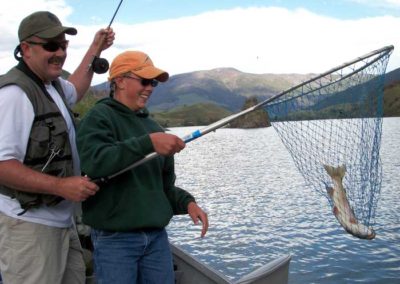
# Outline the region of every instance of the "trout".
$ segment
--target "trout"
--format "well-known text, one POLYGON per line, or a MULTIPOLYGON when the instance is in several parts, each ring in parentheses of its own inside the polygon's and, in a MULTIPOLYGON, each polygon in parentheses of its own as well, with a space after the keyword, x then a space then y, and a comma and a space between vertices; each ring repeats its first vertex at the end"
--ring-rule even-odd
POLYGON ((333 203, 333 213, 338 221, 345 230, 349 233, 356 237, 363 239, 372 239, 375 237, 375 233, 373 229, 362 224, 358 222, 352 209, 349 204, 345 188, 343 186, 343 179, 346 172, 346 167, 344 166, 335 167, 327 165, 323 165, 325 169, 331 178, 333 183, 333 187, 327 187, 327 192, 329 196, 333 203))

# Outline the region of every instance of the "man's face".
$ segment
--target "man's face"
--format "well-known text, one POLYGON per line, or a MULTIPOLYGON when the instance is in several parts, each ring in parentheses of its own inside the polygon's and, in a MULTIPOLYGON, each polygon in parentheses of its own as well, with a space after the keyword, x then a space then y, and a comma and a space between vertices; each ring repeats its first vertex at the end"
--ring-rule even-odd
POLYGON ((46 83, 56 79, 61 75, 63 65, 67 55, 67 50, 68 43, 65 39, 65 34, 61 34, 55 38, 49 39, 44 39, 34 36, 22 42, 21 45, 24 60, 33 72, 46 83))

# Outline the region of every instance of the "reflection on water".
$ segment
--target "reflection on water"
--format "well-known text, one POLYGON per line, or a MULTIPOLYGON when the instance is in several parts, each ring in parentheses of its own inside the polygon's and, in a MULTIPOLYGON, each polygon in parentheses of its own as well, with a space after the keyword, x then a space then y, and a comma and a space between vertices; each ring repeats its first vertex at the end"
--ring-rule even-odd
MULTIPOLYGON (((399 172, 400 168, 400 118, 384 119, 381 152, 384 174, 382 188, 375 219, 377 236, 373 241, 359 240, 344 232, 331 212, 327 198, 305 186, 303 179, 296 169, 290 156, 279 139, 273 128, 267 128, 250 130, 230 129, 220 129, 188 144, 184 151, 176 155, 177 185, 189 191, 196 197, 197 201, 209 214, 210 228, 207 236, 203 239, 199 238, 201 227, 194 226, 188 216, 175 216, 168 227, 171 241, 178 244, 198 258, 232 279, 237 279, 279 256, 289 253, 293 256, 290 266, 289 283, 400 283, 400 204, 398 196, 400 180, 399 172)), ((197 128, 172 128, 171 132, 183 136, 197 128)))

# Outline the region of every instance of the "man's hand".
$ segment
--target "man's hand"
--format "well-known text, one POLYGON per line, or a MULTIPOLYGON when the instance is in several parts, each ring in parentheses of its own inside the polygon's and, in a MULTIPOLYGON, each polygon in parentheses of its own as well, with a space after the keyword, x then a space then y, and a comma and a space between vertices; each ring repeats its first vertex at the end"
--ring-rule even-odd
POLYGON ((108 28, 106 29, 100 29, 95 35, 95 37, 93 43, 94 45, 99 46, 99 51, 102 51, 110 47, 113 43, 115 39, 115 33, 114 33, 112 28, 108 28))
POLYGON ((62 178, 46 174, 33 170, 20 162, 19 160, 11 159, 12 160, 0 161, 0 183, 12 188, 23 191, 33 193, 37 193, 57 195, 62 197, 65 199, 78 202, 85 200, 96 193, 100 188, 87 177, 74 176, 62 178))
POLYGON ((99 188, 95 183, 91 182, 89 178, 85 177, 73 176, 74 177, 59 178, 57 183, 56 190, 56 194, 63 197, 64 199, 73 201, 77 202, 84 201, 89 197, 95 195, 99 188))
POLYGON ((92 63, 94 58, 100 56, 101 52, 109 47, 113 44, 115 38, 115 34, 111 28, 105 29, 100 29, 95 35, 94 39, 77 69, 68 77, 68 81, 69 81, 75 86, 78 97, 77 98, 77 103, 81 100, 86 93, 90 86, 93 75, 93 68, 91 68, 92 63))

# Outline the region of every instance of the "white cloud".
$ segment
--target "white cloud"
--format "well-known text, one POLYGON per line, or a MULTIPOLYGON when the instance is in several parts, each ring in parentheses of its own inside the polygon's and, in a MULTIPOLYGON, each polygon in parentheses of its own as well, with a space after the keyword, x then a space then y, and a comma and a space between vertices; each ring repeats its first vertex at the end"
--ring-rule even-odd
POLYGON ((398 6, 400 6, 400 0, 386 0, 382 1, 385 2, 391 5, 398 6))
POLYGON ((0 42, 0 74, 4 73, 17 63, 13 57, 13 52, 18 43, 18 39, 17 34, 19 25, 22 19, 34 11, 47 10, 51 11, 56 14, 65 25, 69 24, 66 19, 68 15, 72 12, 72 9, 66 5, 64 0, 34 0, 36 1, 28 0, 20 0, 18 1, 13 0, 9 1, 3 1, 1 5, 0 16, 0 29, 1 33, 0 42))
MULTIPOLYGON (((255 8, 224 10, 205 13, 196 16, 132 25, 121 25, 117 20, 112 24, 117 36, 114 46, 102 54, 111 62, 113 57, 124 50, 131 49, 143 50, 151 56, 156 65, 169 71, 171 75, 199 70, 203 70, 221 67, 234 67, 244 72, 255 73, 316 73, 323 72, 354 58, 387 45, 400 46, 400 38, 395 31, 400 29, 400 18, 388 16, 353 20, 343 20, 320 16, 303 9, 293 11, 281 8, 271 7, 269 8, 255 8)), ((65 68, 72 72, 85 52, 95 33, 101 26, 75 26, 79 32, 76 37, 70 37, 69 54, 65 68)), ((12 58, 12 53, 16 40, 16 31, 8 34, 7 44, 0 45, 0 74, 9 69, 15 62, 12 58)), ((400 52, 395 50, 390 61, 389 69, 394 69, 400 66, 400 52)), ((65 18, 71 10, 61 5, 63 1, 59 1, 59 18, 65 18)), ((98 83, 106 80, 107 75, 95 75, 94 83, 98 83)), ((12 26, 2 19, 1 28, 12 30, 12 26)))
POLYGON ((374 7, 389 8, 399 8, 400 6, 400 0, 382 0, 378 1, 374 0, 348 0, 351 2, 360 3, 358 4, 366 5, 374 7))

